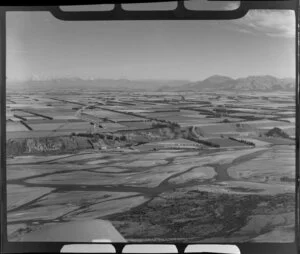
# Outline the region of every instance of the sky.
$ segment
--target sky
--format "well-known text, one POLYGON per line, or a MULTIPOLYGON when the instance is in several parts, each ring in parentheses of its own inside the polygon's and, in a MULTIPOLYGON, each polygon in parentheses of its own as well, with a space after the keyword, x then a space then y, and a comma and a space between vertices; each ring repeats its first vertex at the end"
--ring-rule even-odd
MULTIPOLYGON (((294 11, 251 10, 245 17, 237 20, 217 21, 82 21, 60 21, 47 12, 16 12, 7 14, 7 75, 8 81, 36 80, 76 77, 87 79, 104 78, 118 79, 122 78, 131 79, 156 79, 189 80, 193 81, 202 80, 212 75, 225 75, 234 78, 245 77, 251 75, 272 75, 280 78, 295 77, 295 24, 294 11)), ((235 9, 234 3, 221 3, 223 9, 235 9)), ((198 6, 190 4, 191 9, 198 6)))

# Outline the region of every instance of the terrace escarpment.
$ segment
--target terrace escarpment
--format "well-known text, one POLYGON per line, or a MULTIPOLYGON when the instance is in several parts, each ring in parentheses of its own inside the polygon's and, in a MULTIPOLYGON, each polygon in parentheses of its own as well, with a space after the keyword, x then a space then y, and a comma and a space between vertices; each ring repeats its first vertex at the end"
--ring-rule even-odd
POLYGON ((81 137, 74 137, 64 136, 62 137, 53 137, 33 138, 11 139, 7 141, 6 150, 7 156, 13 156, 25 154, 37 154, 54 153, 58 153, 75 151, 79 150, 92 148, 92 145, 87 138, 81 137))
POLYGON ((43 137, 21 138, 16 139, 12 138, 7 140, 6 149, 7 156, 13 156, 25 154, 49 154, 74 152, 86 149, 99 149, 106 148, 129 147, 143 143, 146 143, 154 141, 159 141, 167 139, 172 139, 184 136, 185 134, 178 128, 162 127, 164 128, 157 128, 146 130, 111 133, 96 133, 92 134, 86 133, 72 133, 71 135, 61 136, 43 137))
POLYGON ((212 143, 203 141, 200 140, 201 132, 200 128, 193 127, 184 128, 177 126, 161 126, 159 125, 153 128, 145 130, 122 131, 111 133, 71 133, 70 135, 60 136, 39 137, 8 139, 6 145, 6 150, 7 156, 13 156, 27 154, 49 154, 77 152, 78 151, 88 149, 97 149, 131 148, 135 148, 139 145, 147 143, 156 142, 167 140, 182 138, 209 146, 215 147, 219 147, 212 143))

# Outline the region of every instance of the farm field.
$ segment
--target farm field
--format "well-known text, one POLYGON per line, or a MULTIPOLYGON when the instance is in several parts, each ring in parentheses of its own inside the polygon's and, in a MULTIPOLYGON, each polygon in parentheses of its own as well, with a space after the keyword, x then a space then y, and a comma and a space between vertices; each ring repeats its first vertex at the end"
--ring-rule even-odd
POLYGON ((7 203, 8 237, 10 241, 23 241, 29 233, 38 231, 49 225, 61 225, 66 222, 85 221, 100 219, 109 221, 127 241, 148 242, 154 241, 165 242, 268 242, 277 241, 294 242, 295 210, 295 110, 291 102, 294 94, 255 93, 183 92, 107 91, 75 90, 71 92, 59 91, 33 93, 17 92, 7 94, 7 203))

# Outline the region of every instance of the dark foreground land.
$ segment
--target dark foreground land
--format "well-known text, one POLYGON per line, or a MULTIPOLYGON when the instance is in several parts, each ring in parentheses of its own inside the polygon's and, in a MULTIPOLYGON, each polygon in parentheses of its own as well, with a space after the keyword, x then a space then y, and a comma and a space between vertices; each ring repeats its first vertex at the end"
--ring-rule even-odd
MULTIPOLYGON (((242 195, 223 194, 197 191, 197 188, 187 188, 165 193, 158 197, 151 200, 145 205, 119 215, 113 215, 107 217, 125 238, 134 241, 155 241, 162 242, 166 241, 173 242, 219 242, 262 241, 291 241, 294 236, 294 209, 293 194, 284 194, 272 196, 242 195)), ((240 190, 244 190, 241 186, 240 190)))

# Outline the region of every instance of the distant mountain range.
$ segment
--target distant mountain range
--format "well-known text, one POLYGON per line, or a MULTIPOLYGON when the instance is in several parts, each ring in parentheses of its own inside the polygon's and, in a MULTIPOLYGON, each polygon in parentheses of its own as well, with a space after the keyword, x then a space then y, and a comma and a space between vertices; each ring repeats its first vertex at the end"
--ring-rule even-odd
POLYGON ((279 90, 294 91, 295 87, 295 79, 289 78, 280 79, 269 75, 263 76, 249 76, 245 78, 232 79, 232 78, 225 76, 215 75, 201 81, 193 82, 177 87, 163 87, 160 89, 161 91, 176 90, 190 90, 195 91, 210 90, 214 90, 219 89, 217 90, 254 91, 277 91, 279 90))
POLYGON ((83 89, 87 88, 91 89, 112 90, 134 90, 157 91, 204 91, 208 90, 251 91, 294 91, 295 87, 295 79, 287 78, 282 79, 267 75, 265 76, 250 76, 243 78, 233 79, 227 76, 215 75, 204 80, 193 82, 186 80, 159 80, 151 79, 139 80, 117 79, 90 79, 68 78, 45 80, 36 80, 12 82, 7 83, 8 88, 44 89, 66 89, 70 88, 83 89))
POLYGON ((170 87, 178 86, 186 84, 190 82, 189 80, 163 80, 147 79, 139 80, 117 79, 92 79, 70 78, 62 78, 58 79, 37 80, 19 81, 7 81, 7 87, 15 88, 38 89, 66 89, 70 88, 75 89, 83 89, 87 88, 91 89, 112 90, 139 90, 154 91, 158 89, 163 86, 170 87))

